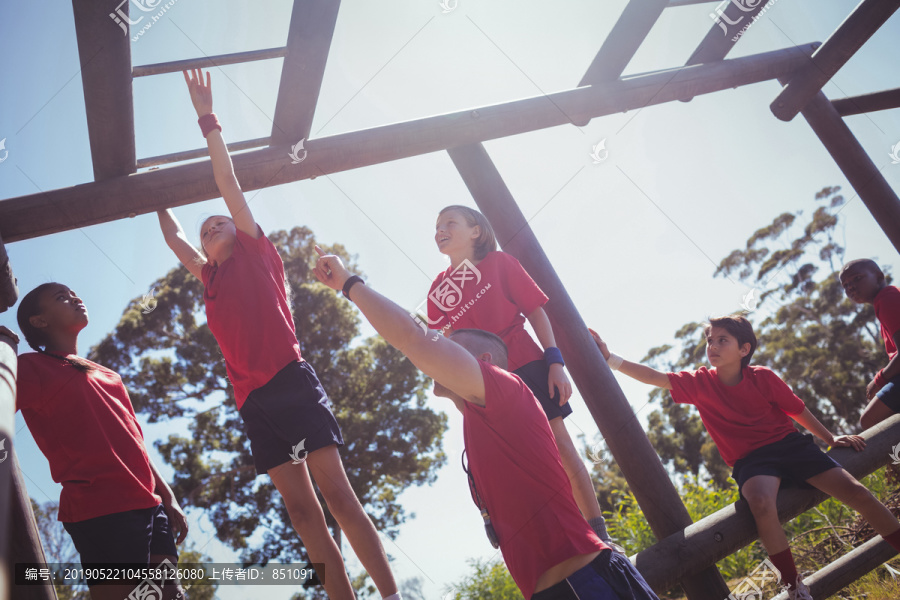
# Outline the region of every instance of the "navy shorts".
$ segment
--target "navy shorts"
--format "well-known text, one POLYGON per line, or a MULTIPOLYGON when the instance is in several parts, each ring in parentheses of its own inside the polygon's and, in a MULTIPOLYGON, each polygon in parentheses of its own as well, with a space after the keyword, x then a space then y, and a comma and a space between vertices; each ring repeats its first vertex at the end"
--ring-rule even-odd
POLYGON ((876 397, 880 400, 889 408, 896 413, 900 412, 900 374, 892 379, 877 393, 876 397))
MULTIPOLYGON (((115 513, 77 522, 63 522, 64 527, 70 535, 79 554, 82 565, 92 564, 99 566, 111 564, 124 563, 149 565, 150 555, 178 556, 178 552, 165 510, 161 504, 154 507, 115 513)), ((94 580, 88 579, 88 585, 92 584, 94 580)))
POLYGON ((263 386, 251 392, 240 410, 246 433, 251 443, 251 451, 258 474, 265 474, 271 469, 288 461, 299 462, 304 461, 308 453, 334 444, 343 446, 343 439, 337 422, 330 408, 330 402, 311 365, 305 361, 296 361, 287 365, 263 386))
POLYGON ((580 599, 599 600, 660 600, 626 556, 605 549, 590 563, 561 582, 531 596, 532 600, 576 600, 580 599))
POLYGON ((751 452, 746 456, 735 462, 732 474, 740 490, 751 477, 762 475, 776 476, 782 479, 782 486, 796 485, 808 489, 812 487, 805 483, 808 479, 833 468, 841 468, 840 464, 822 451, 816 444, 812 435, 795 431, 781 440, 766 445, 751 452))
POLYGON ((526 364, 512 372, 518 375, 534 394, 541 405, 549 421, 557 417, 565 418, 573 412, 569 401, 560 407, 559 402, 559 391, 556 390, 554 396, 550 398, 548 385, 549 367, 544 359, 539 359, 526 364))

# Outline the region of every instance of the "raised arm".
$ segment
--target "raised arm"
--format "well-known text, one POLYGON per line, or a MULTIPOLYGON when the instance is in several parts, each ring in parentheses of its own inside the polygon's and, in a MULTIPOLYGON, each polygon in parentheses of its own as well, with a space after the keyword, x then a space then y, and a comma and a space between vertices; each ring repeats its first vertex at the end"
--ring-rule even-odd
MULTIPOLYGON (((643 383, 666 389, 673 389, 666 373, 645 365, 621 359, 622 363, 618 366, 617 370, 643 383)), ((590 333, 605 359, 609 362, 611 354, 606 344, 594 330, 589 329, 590 333)))
POLYGON ((198 250, 188 241, 184 231, 170 209, 157 211, 161 229, 167 244, 186 268, 197 278, 201 279, 202 267, 207 261, 198 250))
MULTIPOLYGON (((402 353, 421 371, 465 400, 483 406, 485 391, 483 377, 476 358, 458 344, 432 330, 426 332, 410 317, 409 312, 364 284, 356 283, 350 290, 350 297, 377 332, 390 344, 402 353)), ((316 277, 323 283, 335 290, 342 290, 344 285, 351 276, 337 256, 325 254, 317 247, 320 257, 314 270, 316 277)))
MULTIPOLYGON (((209 132, 206 137, 216 183, 219 191, 225 201, 237 229, 256 239, 261 235, 247 203, 236 176, 221 130, 217 128, 209 132)), ((183 74, 188 87, 193 105, 199 118, 211 114, 213 110, 210 73, 206 72, 206 80, 204 85, 202 69, 196 69, 190 72, 184 70, 183 74)))

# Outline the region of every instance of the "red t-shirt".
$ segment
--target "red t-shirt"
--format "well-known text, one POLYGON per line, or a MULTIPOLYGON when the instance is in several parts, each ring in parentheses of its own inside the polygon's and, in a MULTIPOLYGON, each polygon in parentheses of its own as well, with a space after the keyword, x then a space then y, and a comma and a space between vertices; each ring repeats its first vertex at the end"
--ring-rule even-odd
POLYGON ((283 263, 275 247, 260 230, 260 237, 256 240, 238 229, 232 255, 219 265, 205 264, 202 270, 202 278, 205 288, 204 296, 208 325, 219 345, 225 359, 228 376, 234 388, 237 406, 240 410, 249 393, 264 385, 285 366, 301 359, 299 345, 286 295, 283 263))
POLYGON ((897 348, 892 337, 898 332, 900 332, 900 289, 894 286, 886 286, 877 294, 873 302, 874 310, 881 327, 881 334, 890 360, 897 354, 897 348))
POLYGON ((588 525, 576 505, 569 480, 563 468, 551 429, 544 413, 531 391, 519 377, 487 362, 479 361, 485 386, 485 407, 465 402, 464 421, 464 436, 470 470, 478 492, 488 511, 500 542, 500 548, 509 571, 525 598, 531 597, 539 577, 550 568, 572 557, 592 553, 607 548, 588 525))
POLYGON ((805 405, 779 377, 767 367, 749 366, 742 370, 742 381, 734 386, 725 386, 719 379, 715 371, 703 367, 696 371, 685 371, 667 374, 672 387, 671 394, 675 402, 695 405, 708 432, 713 439, 724 461, 730 466, 753 450, 780 440, 796 430, 789 415, 798 415, 805 409, 805 405))
POLYGON ((508 370, 513 371, 530 362, 543 359, 543 352, 524 328, 525 317, 547 302, 547 297, 513 256, 499 251, 492 251, 474 267, 466 261, 455 269, 449 268, 435 278, 428 295, 428 312, 429 326, 433 329, 461 329, 470 328, 484 330, 500 336, 508 347, 508 370))
POLYGON ((62 484, 58 515, 59 521, 76 522, 110 514, 153 507, 161 503, 160 497, 154 494, 155 482, 144 443, 143 436, 127 392, 118 373, 93 363, 96 369, 83 373, 62 360, 38 353, 26 353, 18 357, 17 395, 16 402, 38 446, 48 460, 53 480, 62 484))

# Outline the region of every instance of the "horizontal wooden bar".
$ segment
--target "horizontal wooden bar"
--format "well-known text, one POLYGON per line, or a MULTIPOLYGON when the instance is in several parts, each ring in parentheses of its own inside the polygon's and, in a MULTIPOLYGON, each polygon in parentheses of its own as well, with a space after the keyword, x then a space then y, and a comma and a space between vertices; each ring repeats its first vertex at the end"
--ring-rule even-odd
POLYGON ((612 29, 602 44, 600 49, 580 82, 579 87, 616 79, 620 76, 637 51, 665 8, 669 5, 669 0, 630 0, 612 29))
POLYGON ((700 4, 721 3, 722 0, 669 0, 669 7, 676 7, 692 5, 700 4))
MULTIPOLYGON (((879 536, 876 536, 808 577, 804 577, 804 582, 809 588, 813 598, 828 598, 842 589, 897 555, 897 551, 879 536)), ((786 591, 776 596, 773 600, 789 600, 786 591)))
MULTIPOLYGON (((197 149, 141 159, 138 159, 137 164, 138 169, 184 161, 209 156, 208 148, 199 148, 197 149)), ((267 146, 271 143, 271 137, 265 137, 227 144, 228 152, 234 152, 267 146)))
POLYGON ((285 46, 265 49, 218 55, 175 61, 137 66, 132 68, 132 77, 141 77, 182 71, 200 68, 206 68, 285 57, 287 50, 285 46))
POLYGON ((789 82, 771 104, 770 108, 775 116, 784 121, 790 121, 821 91, 824 86, 900 6, 900 0, 863 0, 848 17, 811 57, 811 61, 790 78, 789 82))
POLYGON ((900 108, 900 88, 867 94, 852 97, 830 100, 838 114, 843 117, 848 116, 896 108, 900 108))
MULTIPOLYGON (((663 540, 634 556, 632 560, 653 589, 667 589, 686 575, 697 572, 757 540, 756 526, 746 501, 741 500, 695 523, 684 530, 663 540)), ((846 447, 833 449, 828 454, 857 479, 861 479, 889 462, 893 446, 900 437, 900 415, 896 415, 861 434, 866 440, 866 449, 860 453, 846 447)), ((786 522, 824 501, 828 496, 817 490, 804 490, 793 488, 779 492, 777 503, 780 521, 786 522)))
POLYGON ((93 1, 73 0, 73 12, 94 178, 98 181, 134 173, 136 154, 132 86, 130 40, 123 30, 125 26, 121 13, 127 14, 129 2, 122 3, 118 0, 101 0, 93 1), (119 21, 119 27, 111 17, 119 21))
POLYGON ((710 14, 711 17, 716 17, 718 21, 714 23, 704 38, 689 58, 685 65, 692 65, 708 63, 723 60, 741 37, 734 39, 746 26, 750 24, 765 10, 770 0, 764 0, 746 12, 734 2, 728 2, 722 14, 715 12, 710 14))
MULTIPOLYGON (((233 157, 236 174, 244 190, 252 190, 429 153, 463 145, 568 124, 577 119, 593 118, 786 76, 808 60, 815 45, 807 44, 712 64, 687 67, 509 102, 310 140, 304 146, 307 151, 302 162, 292 162, 289 143, 251 151, 233 157)), ((0 235, 7 243, 219 197, 209 160, 149 171, 92 184, 86 184, 0 201, 0 235)))

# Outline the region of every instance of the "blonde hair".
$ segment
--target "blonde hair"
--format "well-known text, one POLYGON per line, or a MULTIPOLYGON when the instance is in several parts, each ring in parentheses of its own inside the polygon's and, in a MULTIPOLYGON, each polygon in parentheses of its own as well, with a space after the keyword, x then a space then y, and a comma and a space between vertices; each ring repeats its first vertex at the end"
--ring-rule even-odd
POLYGON ((479 226, 481 230, 479 237, 474 241, 475 257, 478 260, 484 259, 489 252, 497 250, 497 243, 495 234, 493 229, 486 217, 478 211, 462 205, 451 205, 442 209, 439 213, 439 217, 449 211, 455 211, 461 214, 469 227, 479 226))

